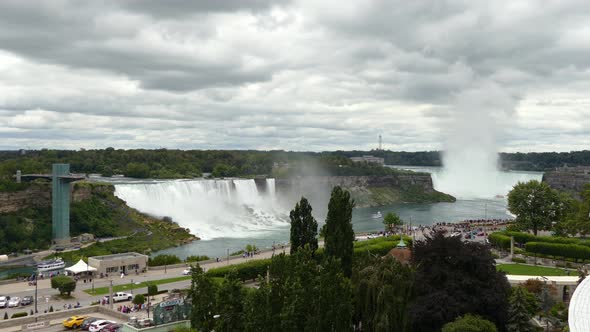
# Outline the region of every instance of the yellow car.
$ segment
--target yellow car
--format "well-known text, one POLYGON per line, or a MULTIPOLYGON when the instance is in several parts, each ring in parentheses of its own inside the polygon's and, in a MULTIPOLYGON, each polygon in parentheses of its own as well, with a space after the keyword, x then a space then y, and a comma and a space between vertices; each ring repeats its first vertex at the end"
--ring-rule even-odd
POLYGON ((63 321, 63 326, 66 328, 79 328, 82 324, 85 319, 89 317, 87 316, 73 316, 63 321))

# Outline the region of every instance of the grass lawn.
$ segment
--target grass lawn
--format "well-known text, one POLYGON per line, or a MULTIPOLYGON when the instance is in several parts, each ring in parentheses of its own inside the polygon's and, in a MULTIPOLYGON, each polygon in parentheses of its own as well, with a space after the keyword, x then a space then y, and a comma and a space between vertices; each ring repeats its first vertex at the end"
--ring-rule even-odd
MULTIPOLYGON (((497 266, 497 270, 506 272, 506 274, 517 275, 545 276, 568 276, 566 270, 558 268, 554 268, 538 266, 532 266, 520 264, 501 264, 497 266)), ((575 271, 569 271, 571 276, 577 276, 579 272, 575 271)))
MULTIPOLYGON (((157 285, 171 283, 191 279, 191 275, 157 280, 145 282, 131 284, 131 283, 113 286, 113 292, 123 291, 127 291, 132 289, 143 288, 148 286, 148 284, 153 285, 157 285)), ((109 293, 109 287, 100 287, 94 289, 94 293, 91 288, 83 291, 91 295, 105 295, 109 293)))

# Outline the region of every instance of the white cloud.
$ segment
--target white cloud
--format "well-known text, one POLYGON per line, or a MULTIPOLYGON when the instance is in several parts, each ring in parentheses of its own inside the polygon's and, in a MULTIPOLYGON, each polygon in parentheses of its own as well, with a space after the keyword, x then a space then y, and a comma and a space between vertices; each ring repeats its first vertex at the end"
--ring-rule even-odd
POLYGON ((397 150, 440 149, 447 119, 455 115, 456 97, 485 85, 498 87, 517 101, 515 110, 476 109, 472 112, 493 112, 485 119, 500 119, 500 149, 508 151, 565 150, 588 148, 590 110, 584 96, 590 86, 590 50, 588 46, 590 6, 586 1, 556 2, 541 6, 535 1, 418 1, 298 1, 278 3, 264 0, 234 1, 175 1, 163 7, 161 1, 114 1, 81 3, 63 0, 38 2, 0 1, 0 148, 22 148, 139 147, 291 149, 296 150, 364 149, 376 148, 377 135, 383 134, 385 147, 397 150))

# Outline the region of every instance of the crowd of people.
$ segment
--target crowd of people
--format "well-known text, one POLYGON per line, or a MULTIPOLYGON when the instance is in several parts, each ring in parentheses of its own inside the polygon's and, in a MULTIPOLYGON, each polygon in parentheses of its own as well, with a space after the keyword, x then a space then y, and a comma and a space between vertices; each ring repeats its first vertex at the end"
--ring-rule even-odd
POLYGON ((120 305, 117 307, 117 311, 121 312, 126 314, 136 312, 142 310, 146 310, 147 308, 147 304, 143 304, 139 305, 138 304, 135 304, 131 305, 120 305))

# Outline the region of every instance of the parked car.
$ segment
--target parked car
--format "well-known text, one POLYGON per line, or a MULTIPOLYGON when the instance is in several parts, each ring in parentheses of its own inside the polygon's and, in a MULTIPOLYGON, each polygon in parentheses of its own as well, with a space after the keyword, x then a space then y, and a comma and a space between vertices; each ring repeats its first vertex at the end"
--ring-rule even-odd
POLYGON ((109 324, 105 326, 104 326, 102 330, 100 331, 105 332, 119 332, 121 329, 121 325, 119 324, 109 324))
POLYGON ((95 332, 102 331, 102 329, 106 326, 110 324, 115 324, 115 322, 114 321, 106 320, 97 320, 90 325, 89 330, 91 332, 95 332))
POLYGON ((12 297, 8 302, 8 307, 10 308, 14 307, 18 307, 19 306, 21 301, 20 297, 12 297))
POLYGON ((81 330, 85 330, 86 331, 88 330, 91 324, 99 320, 99 318, 93 317, 87 317, 83 322, 81 326, 80 327, 81 330))
POLYGON ((80 328, 83 322, 87 317, 88 316, 79 316, 75 315, 77 316, 72 316, 67 319, 63 321, 62 325, 66 328, 80 328))
POLYGON ((10 296, 0 296, 0 308, 6 308, 8 305, 8 301, 10 300, 10 296))
MULTIPOLYGON (((129 293, 121 292, 115 292, 117 293, 113 293, 113 300, 114 302, 127 301, 125 300, 131 301, 133 298, 133 294, 129 293)), ((108 303, 109 303, 109 296, 107 295, 102 298, 108 303)))
POLYGON ((183 270, 182 274, 185 275, 190 275, 192 271, 192 268, 190 267, 186 268, 188 269, 183 270))
POLYGON ((21 306, 24 306, 32 304, 34 301, 34 300, 33 296, 25 296, 21 301, 21 306))

